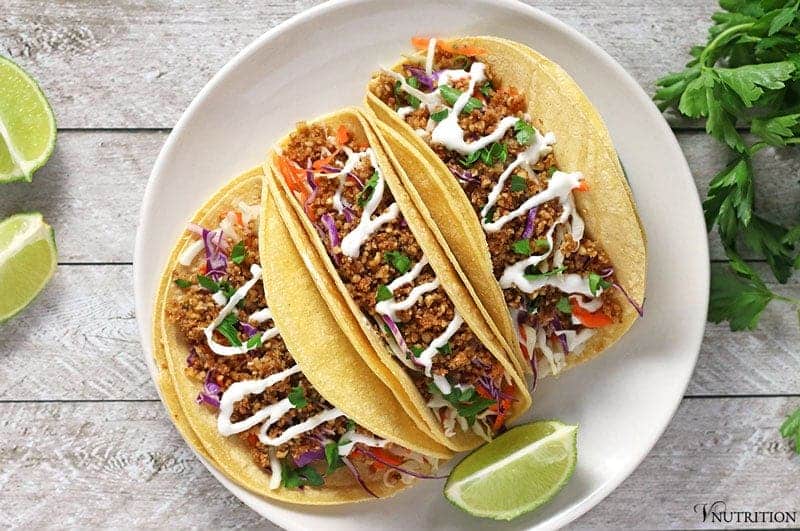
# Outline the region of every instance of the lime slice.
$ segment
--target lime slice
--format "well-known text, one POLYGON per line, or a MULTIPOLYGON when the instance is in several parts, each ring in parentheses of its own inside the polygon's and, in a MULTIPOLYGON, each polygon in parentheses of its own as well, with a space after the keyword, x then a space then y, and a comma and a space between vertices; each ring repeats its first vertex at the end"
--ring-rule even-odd
POLYGON ((0 297, 0 322, 11 317, 24 308, 34 299, 47 283, 56 269, 57 255, 53 229, 43 221, 40 213, 27 213, 13 216, 0 222, 0 297))
POLYGON ((51 108, 38 84, 23 70, 8 59, 0 56, 0 183, 21 180, 30 181, 33 173, 47 162, 53 150, 56 137, 56 128, 55 119, 51 108))
POLYGON ((454 505, 475 516, 504 520, 510 520, 522 514, 533 510, 547 502, 563 487, 572 475, 577 458, 577 426, 564 424, 558 421, 540 421, 516 427, 470 454, 454 468, 444 488, 444 494, 454 505))

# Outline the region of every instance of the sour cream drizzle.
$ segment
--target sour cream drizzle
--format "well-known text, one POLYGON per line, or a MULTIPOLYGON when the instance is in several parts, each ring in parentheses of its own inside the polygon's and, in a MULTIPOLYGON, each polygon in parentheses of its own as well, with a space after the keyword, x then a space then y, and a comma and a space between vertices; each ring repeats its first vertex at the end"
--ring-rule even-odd
POLYGON ((342 201, 342 194, 348 174, 353 171, 358 164, 368 152, 355 152, 345 146, 343 148, 348 157, 340 171, 335 173, 323 174, 324 177, 330 179, 339 179, 339 185, 333 197, 333 206, 340 215, 345 207, 342 201))
POLYGON ((194 259, 197 255, 204 247, 204 242, 202 238, 195 241, 188 247, 182 252, 179 258, 179 263, 184 266, 190 266, 194 259))
POLYGON ((353 258, 358 257, 360 253, 360 248, 364 241, 376 230, 384 224, 397 218, 400 211, 397 203, 393 203, 386 208, 383 213, 373 219, 372 216, 382 200, 385 186, 385 179, 379 166, 374 151, 369 147, 364 153, 368 154, 372 167, 377 175, 377 182, 371 196, 363 210, 358 225, 342 239, 340 246, 344 255, 353 258))

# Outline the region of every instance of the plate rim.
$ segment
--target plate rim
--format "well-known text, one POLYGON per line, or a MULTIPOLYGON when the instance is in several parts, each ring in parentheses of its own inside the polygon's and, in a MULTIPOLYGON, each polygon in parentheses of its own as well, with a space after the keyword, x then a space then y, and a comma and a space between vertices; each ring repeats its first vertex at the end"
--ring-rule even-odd
MULTIPOLYGON (((152 314, 146 310, 151 294, 146 292, 142 260, 145 242, 141 227, 153 209, 156 184, 185 127, 209 94, 251 55, 279 35, 298 25, 334 10, 360 4, 366 7, 375 0, 329 0, 298 13, 262 33, 227 61, 198 92, 176 122, 160 150, 148 178, 139 212, 134 248, 133 279, 136 317, 140 336, 144 357, 152 378, 155 374, 155 364, 151 354, 152 332, 151 328, 152 314)), ((696 184, 685 156, 669 124, 639 83, 622 65, 600 46, 576 29, 552 15, 518 0, 475 0, 475 3, 492 3, 531 17, 578 42, 591 50, 627 84, 632 88, 647 111, 658 123, 661 131, 674 153, 683 175, 674 177, 687 179, 696 190, 696 184)), ((691 345, 691 370, 687 370, 678 394, 669 408, 663 409, 670 412, 648 445, 641 445, 639 454, 611 478, 571 507, 533 525, 530 529, 553 529, 569 524, 593 508, 622 484, 645 459, 671 422, 684 397, 697 363, 706 325, 705 319, 685 341, 691 345)), ((189 448, 220 483, 257 514, 275 524, 290 527, 292 522, 266 514, 256 506, 257 496, 239 487, 225 477, 201 456, 187 443, 189 448)), ((709 284, 710 268, 707 232, 704 224, 701 228, 705 244, 694 252, 701 255, 701 271, 707 289, 709 284)), ((697 213, 703 213, 699 193, 688 199, 697 213)), ((696 302, 702 307, 707 307, 709 294, 706 288, 702 299, 696 302)), ((161 392, 156 384, 156 389, 161 399, 161 392)))

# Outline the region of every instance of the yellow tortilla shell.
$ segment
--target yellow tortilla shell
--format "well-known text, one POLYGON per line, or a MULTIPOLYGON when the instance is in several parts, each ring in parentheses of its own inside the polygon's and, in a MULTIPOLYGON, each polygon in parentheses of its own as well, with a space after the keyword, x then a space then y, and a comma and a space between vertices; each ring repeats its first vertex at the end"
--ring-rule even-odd
MULTIPOLYGON (((253 463, 249 448, 238 436, 224 437, 217 430, 216 411, 196 403, 195 398, 203 385, 184 375, 188 346, 176 327, 166 317, 166 305, 177 288, 173 281, 173 271, 184 267, 178 263, 179 256, 195 238, 185 233, 173 250, 161 282, 156 304, 154 350, 159 371, 158 380, 167 407, 187 441, 231 480, 253 492, 270 498, 294 503, 315 505, 338 504, 372 499, 343 467, 327 477, 323 487, 307 487, 302 490, 280 488, 272 490, 268 487, 270 475, 253 463)), ((348 378, 337 379, 330 374, 316 371, 319 364, 299 356, 294 356, 303 373, 319 392, 361 426, 404 447, 435 457, 450 457, 450 452, 427 437, 405 413, 389 389, 383 386, 348 343, 329 344, 330 349, 313 353, 315 357, 335 359, 348 366, 348 378), (370 426, 375 417, 364 417, 365 411, 378 411, 392 416, 394 422, 391 427, 380 424, 374 430, 370 426)), ((244 202, 248 204, 261 204, 263 169, 257 168, 234 179, 214 195, 191 220, 202 226, 217 226, 220 214, 244 202)), ((284 228, 274 226, 277 214, 273 208, 261 212, 261 230, 267 224, 272 224, 271 238, 283 249, 282 259, 290 263, 296 256, 284 228)), ((407 486, 402 483, 392 486, 385 485, 380 477, 359 466, 371 490, 381 497, 389 497, 407 486)), ((316 322, 329 324, 333 321, 325 305, 318 301, 316 322)), ((264 267, 265 286, 270 272, 264 267)), ((296 323, 286 323, 287 327, 304 325, 296 323)), ((310 356, 307 348, 302 354, 310 356)))
MULTIPOLYGON (((290 190, 270 154, 267 165, 269 170, 266 177, 279 211, 308 269, 315 279, 317 286, 345 334, 384 383, 394 390, 397 398, 407 409, 408 413, 438 442, 455 451, 472 449, 484 441, 477 434, 458 431, 454 437, 447 437, 439 420, 428 407, 405 370, 396 360, 380 334, 367 316, 362 313, 339 276, 315 228, 290 190)), ((531 399, 523 379, 512 362, 507 343, 494 333, 493 328, 480 310, 426 221, 406 192, 377 138, 359 109, 349 108, 317 119, 314 123, 324 123, 334 132, 342 123, 353 133, 355 142, 368 144, 374 150, 387 184, 415 237, 456 309, 475 334, 498 360, 514 383, 516 391, 516 400, 509 415, 510 421, 530 407, 531 399)), ((278 147, 285 145, 287 137, 278 143, 278 147)), ((302 302, 297 305, 297 312, 302 311, 302 302)), ((280 309, 287 310, 288 304, 280 309)))
MULTIPOLYGON (((537 127, 544 132, 554 132, 557 139, 554 151, 559 168, 564 171, 582 171, 590 191, 575 194, 576 206, 586 225, 586 234, 603 246, 614 265, 616 277, 634 300, 642 302, 644 298, 646 270, 646 239, 626 180, 609 134, 597 111, 577 85, 559 66, 521 44, 493 37, 466 37, 447 40, 451 44, 475 46, 487 52, 478 59, 488 64, 505 86, 513 86, 527 97, 528 111, 537 127)), ((488 246, 480 222, 462 188, 433 150, 412 129, 406 122, 368 90, 366 100, 370 119, 389 150, 394 152, 403 165, 424 165, 425 171, 405 172, 404 184, 416 201, 427 208, 441 235, 440 243, 448 248, 459 263, 468 283, 482 302, 488 318, 495 322, 509 343, 517 345, 516 332, 501 289, 493 274, 488 246)), ((598 329, 579 356, 567 356, 567 368, 592 359, 619 339, 631 326, 639 315, 616 289, 614 294, 623 310, 620 322, 598 329)), ((528 362, 517 348, 516 354, 527 369, 528 362)))

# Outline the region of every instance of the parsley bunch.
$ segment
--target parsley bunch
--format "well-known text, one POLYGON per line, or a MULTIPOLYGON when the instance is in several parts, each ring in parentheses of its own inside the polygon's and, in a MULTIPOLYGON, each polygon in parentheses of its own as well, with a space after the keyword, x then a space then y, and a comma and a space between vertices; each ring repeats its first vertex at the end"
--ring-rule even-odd
POLYGON ((787 282, 795 269, 800 268, 800 258, 795 247, 800 241, 800 226, 789 227, 776 223, 754 208, 756 178, 751 158, 766 147, 785 148, 800 142, 800 0, 719 0, 721 10, 714 13, 706 44, 693 47, 690 52, 693 58, 683 71, 669 74, 656 82, 658 89, 653 97, 661 110, 672 109, 689 118, 705 120, 706 131, 730 149, 730 163, 713 177, 703 206, 708 230, 716 226, 729 261, 727 267, 715 268, 712 275, 709 320, 713 322, 728 321, 732 330, 754 329, 765 307, 772 301, 780 301, 796 309, 800 319, 800 301, 774 293, 754 269, 741 258, 740 250, 743 246, 766 261, 779 283, 787 282), (753 141, 746 140, 741 130, 748 130, 753 141))

